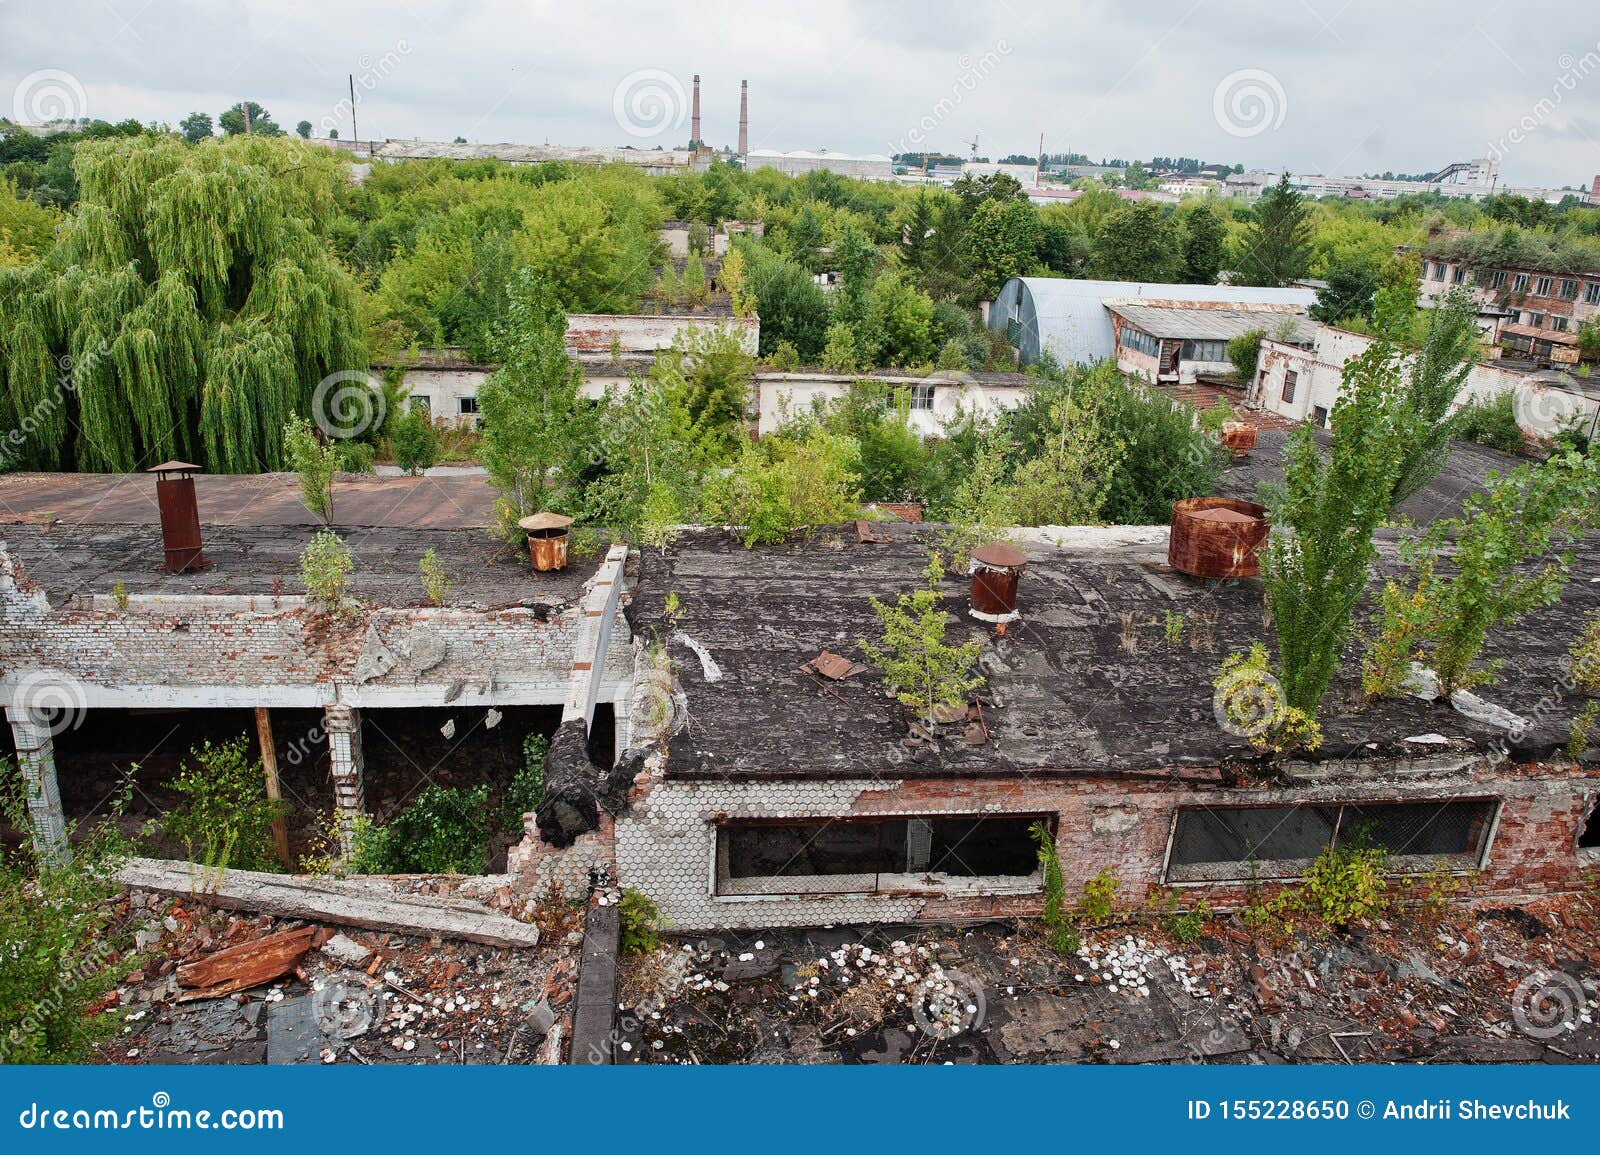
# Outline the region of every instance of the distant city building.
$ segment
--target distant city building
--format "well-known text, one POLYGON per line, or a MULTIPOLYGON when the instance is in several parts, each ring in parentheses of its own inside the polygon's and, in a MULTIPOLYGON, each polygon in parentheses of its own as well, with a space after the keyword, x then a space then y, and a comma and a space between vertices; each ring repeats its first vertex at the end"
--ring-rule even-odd
POLYGON ((574 147, 504 143, 490 144, 395 140, 391 139, 370 145, 373 160, 390 162, 407 160, 444 159, 461 161, 490 159, 513 165, 534 165, 553 161, 598 165, 617 163, 638 167, 651 175, 670 175, 676 173, 704 171, 710 167, 713 156, 711 149, 640 149, 609 147, 574 147))
POLYGON ((896 180, 892 158, 881 154, 856 155, 826 150, 815 151, 801 150, 783 152, 767 149, 755 149, 745 155, 746 169, 772 169, 790 176, 800 176, 810 172, 826 170, 841 176, 877 181, 891 181, 896 180))

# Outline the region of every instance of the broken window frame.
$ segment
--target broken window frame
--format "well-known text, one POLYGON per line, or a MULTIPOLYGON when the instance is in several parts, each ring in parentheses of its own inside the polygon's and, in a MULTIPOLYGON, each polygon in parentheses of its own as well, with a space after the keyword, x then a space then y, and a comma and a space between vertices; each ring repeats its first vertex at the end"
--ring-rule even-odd
POLYGON ((1323 801, 1265 802, 1221 806, 1187 805, 1176 807, 1171 821, 1162 867, 1163 883, 1175 887, 1262 882, 1301 882, 1316 857, 1288 859, 1246 859, 1174 864, 1173 857, 1184 815, 1192 813, 1216 813, 1255 810, 1337 810, 1328 840, 1318 853, 1339 846, 1348 810, 1389 806, 1421 806, 1471 803, 1484 808, 1474 821, 1468 837, 1476 840, 1476 848, 1463 853, 1389 855, 1387 876, 1421 874, 1441 869, 1450 875, 1468 875, 1487 866, 1505 800, 1493 795, 1431 799, 1381 797, 1323 801))
POLYGON ((1031 895, 1043 892, 1043 873, 1037 866, 1028 875, 961 875, 930 871, 913 873, 888 871, 830 874, 732 876, 729 863, 730 841, 726 834, 735 829, 794 826, 864 824, 884 827, 893 823, 1011 821, 1027 825, 1044 821, 1054 841, 1059 815, 1053 812, 962 813, 757 817, 725 817, 712 821, 710 898, 714 901, 781 900, 808 898, 986 895, 1031 895))

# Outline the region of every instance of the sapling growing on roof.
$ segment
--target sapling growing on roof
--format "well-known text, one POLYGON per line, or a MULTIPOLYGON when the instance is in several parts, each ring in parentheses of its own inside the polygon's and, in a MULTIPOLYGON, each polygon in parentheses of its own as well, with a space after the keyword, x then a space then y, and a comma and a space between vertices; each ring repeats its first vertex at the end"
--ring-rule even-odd
POLYGON ((944 573, 936 557, 928 566, 928 586, 900 596, 893 606, 872 597, 871 604, 882 625, 882 638, 878 644, 862 639, 859 645, 881 670, 899 702, 913 709, 926 724, 933 725, 939 708, 964 705, 970 692, 983 684, 984 678, 970 672, 979 655, 980 643, 976 638, 954 647, 944 641, 951 616, 943 608, 936 586, 944 573))

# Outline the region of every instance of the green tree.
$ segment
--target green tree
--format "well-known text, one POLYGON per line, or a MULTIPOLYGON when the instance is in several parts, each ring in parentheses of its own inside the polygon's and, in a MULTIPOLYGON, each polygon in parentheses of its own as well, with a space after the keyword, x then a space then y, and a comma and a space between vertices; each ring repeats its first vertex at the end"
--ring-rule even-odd
POLYGON ((1261 343, 1267 337, 1263 329, 1251 329, 1229 340, 1226 347, 1228 358, 1233 366, 1237 380, 1242 383, 1248 383, 1254 378, 1257 371, 1261 343))
POLYGON ((784 342, 790 343, 804 362, 814 364, 824 346, 829 310, 826 296, 807 271, 791 261, 768 255, 765 259, 754 264, 749 275, 761 324, 760 353, 765 358, 784 342))
POLYGON ((249 739, 243 735, 215 746, 208 740, 191 749, 180 774, 169 785, 181 800, 162 817, 165 835, 183 845, 190 860, 218 870, 227 867, 245 870, 276 870, 282 865, 276 859, 272 825, 287 814, 284 802, 267 798, 261 762, 250 757, 249 739))
POLYGON ((1389 514, 1395 478, 1405 450, 1398 412, 1402 388, 1398 352, 1381 341, 1345 365, 1344 387, 1331 415, 1331 451, 1325 460, 1308 424, 1293 431, 1286 452, 1286 481, 1273 511, 1272 531, 1262 557, 1262 572, 1278 643, 1278 660, 1286 707, 1300 710, 1312 721, 1338 667, 1374 553, 1372 534, 1389 514))
POLYGON ((545 508, 552 495, 573 480, 591 441, 592 413, 579 396, 583 374, 564 349, 566 321, 550 285, 526 268, 513 281, 507 321, 497 330, 495 341, 502 366, 485 381, 478 394, 481 457, 492 483, 501 491, 514 515, 513 520, 545 508))
POLYGON ((195 149, 170 136, 90 141, 76 150, 82 201, 45 260, 21 269, 0 269, 0 361, 8 366, 0 399, 0 426, 16 429, 32 418, 19 464, 29 468, 124 471, 172 458, 199 462, 215 472, 246 472, 281 468, 283 426, 293 412, 309 413, 319 380, 366 365, 354 283, 327 249, 334 204, 346 185, 344 165, 336 158, 299 144, 251 137, 195 149))
POLYGON ((1011 502, 1017 521, 1022 524, 1092 525, 1101 523, 1111 481, 1124 460, 1128 446, 1102 420, 1108 394, 1119 374, 1108 364, 1076 380, 1071 388, 1054 402, 1051 409, 1051 430, 1038 455, 1024 462, 1016 471, 1011 502))
POLYGON ((681 409, 688 422, 687 432, 706 461, 720 464, 733 456, 747 440, 747 410, 751 402, 750 382, 755 368, 753 359, 744 349, 739 332, 722 326, 692 326, 675 335, 672 346, 659 352, 651 374, 663 385, 667 400, 681 409))
POLYGON ((1422 341, 1409 364, 1398 407, 1402 448, 1390 499, 1391 510, 1423 489, 1439 474, 1448 458, 1453 425, 1450 411, 1474 364, 1477 350, 1476 302, 1465 291, 1455 291, 1424 317, 1422 341))
POLYGON ((1289 174, 1285 172, 1278 183, 1265 191, 1255 206, 1255 218, 1247 227, 1241 239, 1235 270, 1241 284, 1263 286, 1282 286, 1308 274, 1312 230, 1310 209, 1299 192, 1289 184, 1289 174))
POLYGON ((898 272, 885 272, 874 283, 868 300, 867 325, 876 342, 875 361, 879 364, 906 366, 922 364, 931 361, 934 353, 933 338, 933 302, 927 294, 918 289, 898 272))
POLYGON ((852 373, 858 370, 859 364, 855 334, 849 324, 839 321, 828 325, 827 340, 821 358, 821 364, 824 369, 836 373, 852 373))
POLYGON ((1182 219, 1183 238, 1182 243, 1183 280, 1188 283, 1207 285, 1215 284, 1223 262, 1227 227, 1220 211, 1207 201, 1199 201, 1182 219))
POLYGON ((298 417, 292 417, 283 428, 285 455, 291 470, 297 474, 301 500, 306 509, 321 519, 324 525, 332 525, 334 512, 334 479, 339 467, 339 449, 333 441, 321 439, 310 422, 298 417))
POLYGON ((313 128, 312 123, 308 120, 303 119, 297 123, 295 132, 301 139, 309 139, 313 128))
POLYGON ((214 129, 212 117, 207 113, 197 111, 192 112, 181 120, 179 126, 182 135, 191 145, 213 136, 214 129))
POLYGON ((841 321, 851 324, 860 324, 865 318, 867 298, 876 270, 883 257, 864 231, 849 224, 843 231, 835 248, 835 260, 841 279, 833 305, 833 315, 841 321))
POLYGON ((1146 201, 1120 206, 1106 218, 1095 243, 1095 271, 1097 276, 1106 279, 1131 281, 1172 282, 1177 274, 1179 262, 1169 217, 1161 205, 1146 201))
POLYGON ((1039 220, 1036 208, 1023 197, 1003 200, 989 200, 979 204, 968 223, 964 244, 967 257, 983 296, 992 298, 1006 281, 1031 271, 1039 241, 1039 220))
POLYGON ((1343 262, 1329 269, 1326 274, 1326 284, 1317 290, 1317 301, 1309 309, 1311 318, 1326 324, 1331 324, 1372 317, 1374 295, 1378 286, 1377 270, 1364 260, 1357 259, 1343 262))
POLYGON ((222 113, 218 119, 219 125, 228 136, 247 134, 259 136, 283 136, 283 130, 271 118, 267 110, 254 101, 241 101, 222 113))

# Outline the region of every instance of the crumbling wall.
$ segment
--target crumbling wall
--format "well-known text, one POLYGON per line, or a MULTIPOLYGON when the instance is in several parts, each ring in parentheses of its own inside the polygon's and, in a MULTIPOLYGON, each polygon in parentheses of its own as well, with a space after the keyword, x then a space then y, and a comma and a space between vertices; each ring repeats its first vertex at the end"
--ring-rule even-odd
MULTIPOLYGON (((1178 807, 1377 801, 1420 801, 1492 796, 1503 799, 1488 861, 1471 894, 1505 898, 1578 890, 1587 861, 1576 849, 1577 830, 1600 785, 1600 770, 1567 764, 1530 766, 1484 761, 1464 769, 1357 766, 1300 781, 1230 788, 1219 773, 1185 771, 1183 776, 811 781, 736 783, 646 779, 635 788, 633 804, 615 823, 617 882, 650 894, 673 925, 686 930, 911 920, 950 920, 1034 915, 1042 906, 1039 893, 977 892, 967 879, 925 893, 827 896, 716 896, 715 892, 715 823, 739 818, 1052 814, 1057 820, 1056 844, 1069 894, 1105 868, 1120 880, 1122 897, 1141 902, 1148 887, 1162 884, 1168 842, 1178 807)), ((1243 900, 1245 887, 1237 882, 1186 885, 1183 892, 1225 905, 1243 900)))

